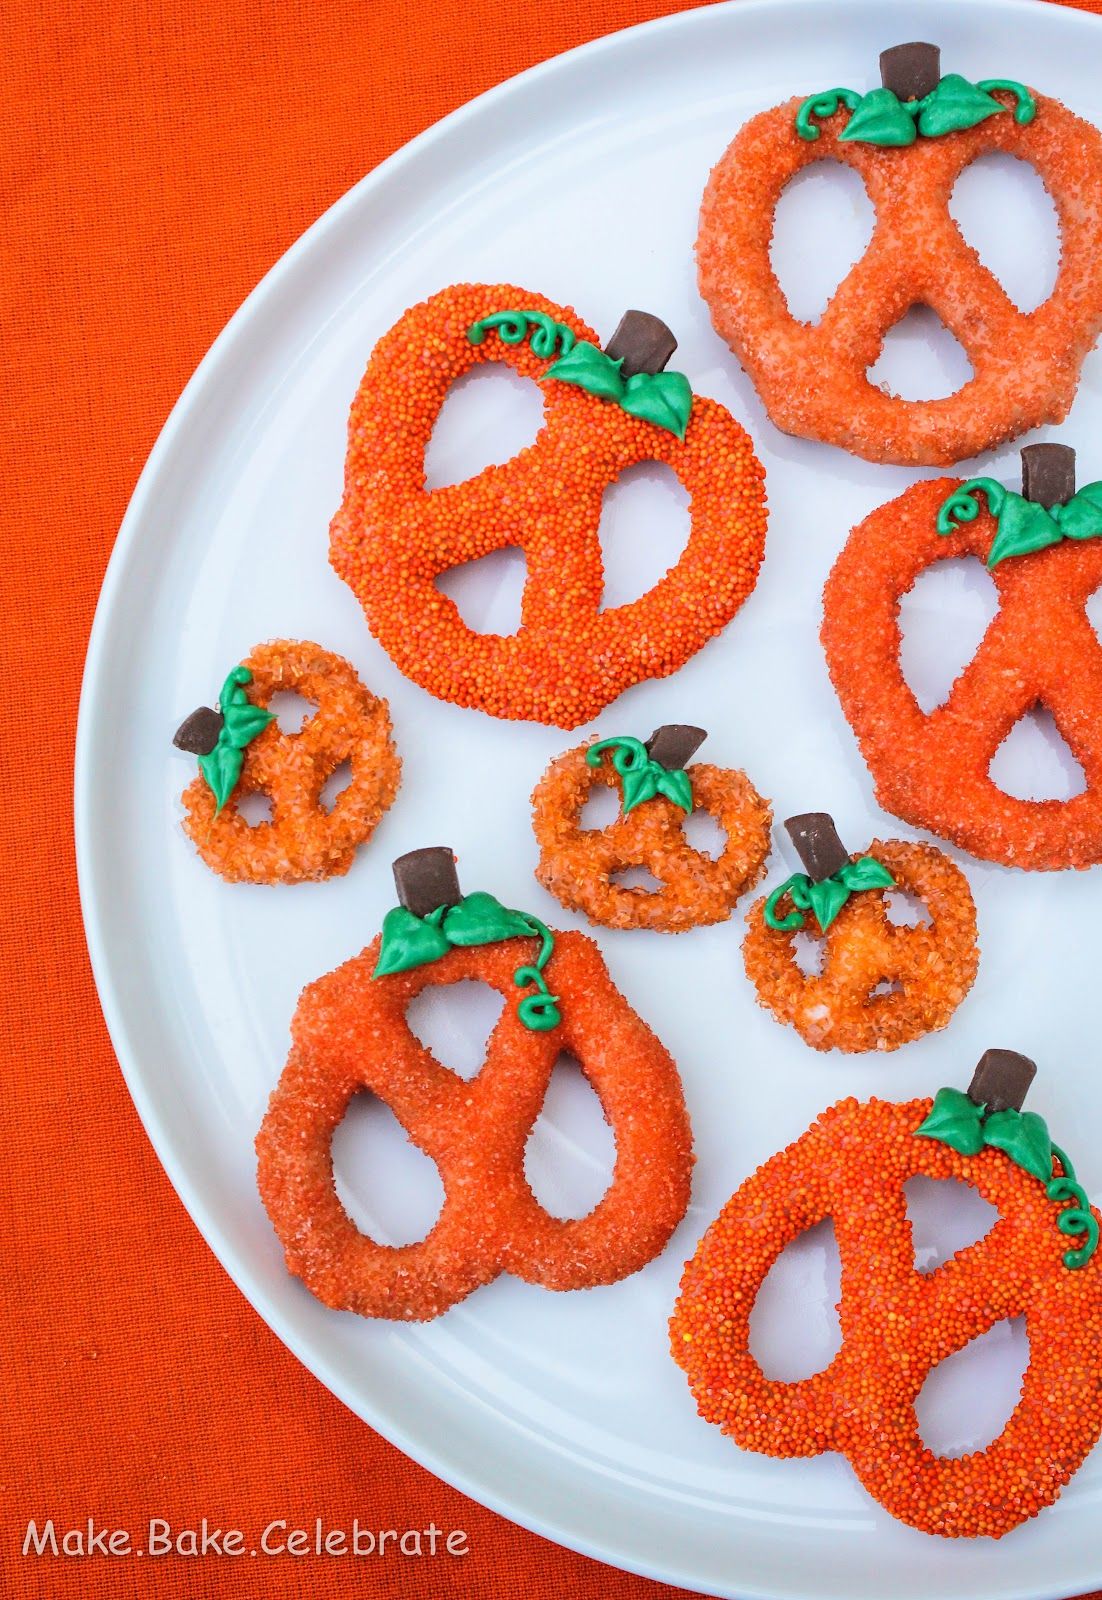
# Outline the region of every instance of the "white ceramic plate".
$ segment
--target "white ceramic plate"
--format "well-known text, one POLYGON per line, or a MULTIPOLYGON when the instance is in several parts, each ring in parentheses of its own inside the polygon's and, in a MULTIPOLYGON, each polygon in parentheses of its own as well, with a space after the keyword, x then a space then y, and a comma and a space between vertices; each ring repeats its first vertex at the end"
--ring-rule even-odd
MULTIPOLYGON (((393 900, 389 860, 422 843, 451 842, 467 888, 483 887, 560 925, 578 925, 535 885, 526 796, 550 758, 582 736, 490 720, 437 702, 405 682, 370 638, 352 595, 327 568, 327 521, 339 499, 347 408, 373 343, 411 302, 457 279, 508 279, 572 304, 606 336, 628 304, 660 312, 681 339, 676 365, 748 424, 767 467, 772 517, 761 583, 729 629, 673 679, 632 689, 596 725, 605 734, 689 718, 711 728, 705 758, 746 768, 780 817, 827 807, 853 845, 908 832, 872 807, 869 780, 828 684, 816 635, 822 582, 850 526, 914 477, 777 434, 710 323, 694 287, 692 249, 698 200, 709 168, 747 116, 796 92, 873 81, 880 48, 911 37, 940 40, 947 69, 1028 79, 1102 122, 1097 20, 1056 6, 998 0, 898 5, 742 0, 626 32, 549 63, 464 108, 384 164, 323 218, 261 284, 215 345, 173 413, 139 483, 105 581, 87 664, 77 752, 77 835, 88 938, 107 1021, 138 1110, 184 1203, 243 1292, 304 1363, 364 1419, 448 1481, 527 1526, 611 1562, 710 1593, 801 1597, 1070 1595, 1101 1583, 1102 1454, 1089 1461, 1054 1510, 1000 1542, 940 1542, 893 1523, 834 1456, 790 1464, 741 1453, 696 1417, 686 1382, 666 1353, 666 1323, 682 1262, 723 1201, 748 1173, 840 1095, 904 1097, 965 1081, 981 1049, 995 1041, 1035 1054, 1044 1071, 1033 1097, 1097 1194, 1102 1190, 1102 1076, 1090 1069, 1095 1028, 1084 986, 1096 924, 1093 874, 1021 875, 966 862, 980 909, 981 978, 947 1031, 880 1060, 817 1056, 758 1009, 740 968, 740 920, 673 939, 638 933, 598 934, 614 977, 671 1048, 682 1070, 699 1152, 693 1209, 662 1258, 620 1286, 561 1296, 502 1279, 427 1328, 374 1324, 323 1309, 289 1276, 254 1189, 253 1137, 286 1053, 288 1022, 301 987, 364 946, 393 900), (175 724, 255 642, 278 634, 313 638, 347 655, 391 705, 405 767, 401 797, 345 880, 291 889, 228 887, 202 867, 180 830, 178 796, 191 770, 169 745, 175 724)), ((1052 207, 1021 164, 995 160, 970 171, 954 202, 966 227, 1020 298, 1042 296, 1057 259, 1052 207), (1015 249, 1008 218, 1034 223, 1036 247, 1015 249)), ((352 1117, 337 1146, 344 1191, 357 1218, 395 1242, 430 1225, 435 1179, 378 1108, 352 1117)), ((1026 1351, 1023 1330, 1004 1326, 937 1373, 922 1401, 931 1442, 957 1453, 993 1438, 1014 1401, 1026 1351)), ((782 202, 777 245, 781 274, 807 312, 863 247, 860 193, 822 171, 782 202)), ((764 1293, 754 1338, 777 1373, 815 1370, 832 1351, 833 1259, 823 1231, 788 1252, 764 1293)), ((608 603, 630 598, 666 568, 684 535, 683 498, 665 474, 640 469, 608 497, 608 603)), ((585 1211, 607 1176, 610 1142, 585 1083, 563 1071, 532 1147, 532 1178, 552 1206, 585 1211)), ((447 408, 429 458, 437 482, 513 453, 536 428, 538 396, 503 377, 469 381, 447 408)), ((973 648, 990 608, 988 579, 977 569, 939 571, 907 602, 908 658, 916 685, 929 697, 973 648)), ((448 1063, 471 1071, 491 1015, 475 986, 440 997, 419 1021, 448 1063)), ((959 356, 920 318, 894 339, 889 376, 908 393, 960 383, 959 356)), ((500 556, 450 582, 477 625, 507 632, 515 618, 519 563, 500 556)), ((1074 776, 1051 748, 1051 729, 1022 725, 1001 771, 1019 789, 1065 793, 1074 776)), ((977 1221, 975 1203, 916 1196, 921 1251, 950 1250, 977 1221)), ((1063 434, 1099 476, 1102 355, 1094 356, 1063 434)), ((1016 451, 983 464, 1013 482, 1016 451)), ((771 882, 794 865, 779 840, 771 882)))

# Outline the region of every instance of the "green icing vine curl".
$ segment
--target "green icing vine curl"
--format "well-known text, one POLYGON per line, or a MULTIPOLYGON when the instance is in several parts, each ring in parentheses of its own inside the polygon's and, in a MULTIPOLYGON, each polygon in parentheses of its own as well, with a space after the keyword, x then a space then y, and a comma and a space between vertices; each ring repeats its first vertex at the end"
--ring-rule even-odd
POLYGON ((1012 1108, 986 1114, 986 1107, 953 1087, 938 1090, 931 1111, 915 1131, 916 1135, 934 1139, 967 1156, 977 1155, 985 1146, 995 1148, 1044 1185, 1047 1198, 1063 1206, 1057 1217, 1057 1227, 1062 1233, 1082 1241, 1078 1248, 1064 1252, 1064 1265, 1071 1270, 1082 1268, 1095 1252, 1099 1238, 1099 1223, 1091 1208, 1089 1199, 1077 1180, 1072 1162, 1063 1150, 1052 1142, 1045 1120, 1037 1114, 1012 1108), (1061 1170, 1054 1173, 1054 1159, 1061 1170))
POLYGON ((687 772, 682 769, 669 769, 651 758, 644 744, 632 736, 616 736, 597 741, 586 752, 586 764, 595 768, 600 766, 603 751, 612 750, 612 765, 621 779, 622 795, 622 812, 625 816, 637 806, 661 794, 690 815, 693 808, 692 785, 687 772))
POLYGON ((818 138, 820 131, 813 118, 828 119, 844 105, 851 114, 839 137, 840 141, 858 142, 884 147, 906 147, 920 137, 935 138, 972 127, 991 116, 1010 109, 993 97, 992 90, 1003 90, 1015 95, 1014 118, 1019 125, 1029 124, 1036 115, 1036 103, 1029 89, 1018 81, 1005 79, 986 79, 974 84, 958 74, 948 74, 922 99, 903 102, 888 88, 876 88, 861 96, 847 88, 836 88, 807 97, 796 114, 796 130, 799 137, 810 142, 818 138))
POLYGON ((550 994, 542 972, 554 949, 554 937, 544 923, 530 914, 506 908, 489 893, 473 892, 454 905, 438 907, 422 919, 403 906, 395 907, 384 917, 379 957, 372 977, 376 978, 407 970, 438 960, 452 948, 482 946, 517 937, 539 937, 540 949, 535 964, 518 967, 512 979, 517 987, 534 985, 536 992, 518 1001, 517 1014, 523 1025, 533 1031, 549 1031, 561 1022, 557 996, 550 994))
POLYGON ((1102 535, 1102 481, 1086 485, 1067 501, 1047 509, 987 477, 977 477, 966 481, 950 494, 939 508, 936 525, 939 535, 949 535, 960 526, 975 520, 980 510, 977 494, 985 495, 990 513, 997 519, 997 530, 986 563, 990 569, 1006 558, 1025 554, 1057 544, 1066 539, 1083 540, 1102 535))
POLYGON ((872 856, 863 856, 856 861, 847 863, 836 872, 816 883, 805 874, 794 874, 768 896, 764 909, 764 919, 768 927, 776 931, 792 931, 804 928, 804 912, 811 910, 824 934, 854 892, 894 886, 895 881, 890 872, 872 856), (778 904, 787 895, 795 909, 781 917, 777 911, 778 904))
POLYGON ((199 768, 216 801, 216 816, 223 809, 239 779, 243 764, 245 747, 275 719, 273 713, 252 703, 245 694, 244 685, 252 681, 253 674, 249 668, 239 664, 228 674, 221 689, 218 704, 223 720, 216 744, 211 751, 198 757, 199 768))
POLYGON ((488 331, 496 331, 505 344, 518 345, 531 333, 531 350, 542 359, 554 358, 557 345, 561 353, 540 380, 553 379, 578 386, 600 398, 614 403, 630 414, 668 431, 683 441, 691 413, 693 397, 688 379, 678 372, 636 373, 625 380, 621 374, 622 359, 614 360, 589 341, 578 340, 572 330, 543 313, 531 310, 508 310, 492 314, 472 324, 466 335, 475 346, 483 343, 488 331))

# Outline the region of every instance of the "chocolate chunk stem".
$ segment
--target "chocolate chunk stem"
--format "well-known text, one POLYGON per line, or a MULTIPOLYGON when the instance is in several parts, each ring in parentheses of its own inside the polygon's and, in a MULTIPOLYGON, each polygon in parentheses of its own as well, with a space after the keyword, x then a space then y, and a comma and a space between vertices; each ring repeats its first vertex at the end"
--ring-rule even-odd
POLYGON ((1022 475, 1022 494, 1026 499, 1039 504, 1047 510, 1056 504, 1063 504, 1074 495, 1076 486, 1075 451, 1072 447, 1057 443, 1037 443, 1021 449, 1022 475))
POLYGON ((940 49, 936 45, 914 41, 892 47, 881 52, 879 59, 883 87, 891 91, 901 101, 921 99, 935 88, 940 80, 940 49))
POLYGON ((706 730, 690 725, 662 725, 655 730, 645 744, 649 756, 668 770, 682 770, 707 737, 706 730))
POLYGON ((818 883, 831 876, 850 861, 850 857, 838 834, 831 816, 825 813, 808 813, 792 816, 783 824, 812 882, 818 883))
POLYGON ((220 712, 206 706, 201 706, 191 713, 178 728, 172 740, 175 747, 187 753, 197 755, 207 755, 214 749, 223 725, 223 716, 220 712))
POLYGON ((406 853, 393 862, 394 881, 400 903, 416 916, 424 917, 441 905, 456 905, 461 898, 454 853, 449 847, 427 847, 406 853))
POLYGON ((1009 1109, 1020 1110, 1028 1090, 1037 1070, 1035 1062, 1018 1052, 998 1048, 986 1050, 980 1059, 967 1093, 973 1103, 985 1105, 988 1114, 1009 1109))
POLYGON ((614 360, 622 360, 621 375, 625 380, 639 373, 655 374, 663 370, 677 347, 677 341, 668 326, 656 316, 639 310, 627 310, 605 347, 605 353, 614 360))

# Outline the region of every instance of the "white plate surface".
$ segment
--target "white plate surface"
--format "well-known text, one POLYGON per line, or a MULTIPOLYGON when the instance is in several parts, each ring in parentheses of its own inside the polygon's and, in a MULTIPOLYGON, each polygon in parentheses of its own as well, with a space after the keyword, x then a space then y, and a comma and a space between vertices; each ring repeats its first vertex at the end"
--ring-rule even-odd
MULTIPOLYGON (((182 1199, 227 1269, 276 1333, 358 1414, 439 1475, 523 1524, 608 1561, 710 1593, 797 1597, 1070 1595, 1101 1584, 1102 1454, 1090 1459, 1054 1510, 998 1543, 928 1539, 883 1515, 836 1456, 786 1464, 741 1453, 697 1417, 685 1381, 666 1353, 666 1323, 683 1259, 738 1182, 842 1094, 905 1097, 964 1080, 982 1048, 999 1041, 1038 1056, 1044 1073, 1034 1097, 1095 1194, 1102 1192, 1102 1075, 1092 1071, 1094 1026, 1084 982, 1096 931, 1094 874, 1021 875, 965 861, 979 906, 983 959, 979 981, 947 1031, 880 1060, 817 1056, 757 1008, 739 962, 740 921, 679 937, 599 932, 612 975, 674 1052, 683 1073, 699 1156, 692 1210, 662 1258, 621 1286, 559 1296, 503 1278, 427 1328, 374 1324, 323 1309, 289 1276, 255 1192, 252 1140, 286 1052, 289 1019, 301 986, 362 948, 392 901, 389 860, 416 845, 448 841, 460 852, 462 880, 561 925, 579 925, 536 886, 526 796, 551 757, 580 738, 443 706, 404 681, 369 636, 353 597, 327 568, 327 521, 339 498, 347 407, 373 343, 411 302, 457 279, 508 279, 571 304, 606 334, 629 303, 660 312, 681 339, 676 365, 748 425, 767 467, 772 521, 758 589, 727 631, 673 679, 632 689, 593 726, 607 735, 689 718, 710 727, 707 759, 746 768, 781 817, 823 806, 853 844, 911 834, 872 806, 869 780, 829 686, 816 636, 821 585, 850 526, 914 478, 774 431, 693 288, 696 207, 709 168, 747 116, 796 92, 871 81, 880 48, 908 37, 939 39, 947 69, 1028 79, 1102 122, 1097 20, 1056 6, 976 0, 910 5, 743 0, 626 32, 549 63, 464 108, 376 170, 304 236, 232 320, 181 399, 141 479, 110 566, 91 643, 78 733, 77 824, 82 893, 94 966, 111 1035, 145 1125, 182 1199), (347 655, 391 705, 405 767, 401 797, 345 880, 290 889, 227 887, 200 864, 180 830, 178 794, 190 772, 169 745, 174 725, 256 641, 279 635, 313 638, 347 655)), ((1021 299, 1043 296, 1057 260, 1053 211, 1028 168, 998 159, 972 169, 954 201, 964 227, 1021 299), (1035 225, 1036 247, 1016 250, 1010 225, 1021 214, 1035 225)), ((337 1143, 344 1192, 358 1220, 397 1242, 429 1226, 435 1179, 378 1108, 353 1117, 337 1143)), ((861 192, 823 171, 782 201, 777 259, 797 305, 809 313, 863 245, 861 192)), ((1022 1329, 1005 1326, 932 1378, 922 1404, 932 1443, 955 1453, 993 1438, 1014 1400, 1027 1347, 1022 1329)), ((821 1233, 788 1251, 764 1293, 754 1339, 778 1374, 813 1371, 831 1352, 836 1263, 821 1233)), ((682 496, 662 473, 640 469, 608 497, 608 604, 630 598, 666 568, 684 535, 682 496)), ((532 1146, 533 1181, 550 1205, 582 1212, 598 1195, 612 1146, 587 1087, 564 1070, 532 1146)), ((429 457, 435 481, 453 480, 514 451, 536 428, 539 396, 502 377, 469 381, 448 405, 429 457)), ((991 607, 989 581, 975 565, 931 576, 907 603, 907 659, 917 688, 931 696, 972 649, 991 607)), ((436 997, 420 1021, 448 1063, 470 1072, 490 1016, 474 985, 436 997)), ((888 374, 907 393, 960 382, 960 356, 920 318, 895 341, 888 374)), ((476 624, 507 632, 515 614, 520 563, 502 556, 449 581, 476 624)), ((1065 792, 1075 778, 1044 727, 1023 726, 1000 758, 1002 776, 1026 792, 1065 792)), ((974 1204, 916 1195, 921 1249, 948 1249, 985 1226, 974 1204)), ((1102 356, 1094 356, 1062 437, 1081 447, 1084 470, 1099 476, 1102 356)), ((1017 452, 1006 449, 982 465, 1013 482, 1017 452)), ((771 882, 794 865, 778 839, 771 882)))

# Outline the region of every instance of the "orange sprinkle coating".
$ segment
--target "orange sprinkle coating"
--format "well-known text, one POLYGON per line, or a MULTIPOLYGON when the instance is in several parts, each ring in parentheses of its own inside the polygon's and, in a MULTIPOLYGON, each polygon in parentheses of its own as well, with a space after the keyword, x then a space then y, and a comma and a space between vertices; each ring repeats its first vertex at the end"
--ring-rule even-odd
POLYGON ((877 800, 884 808, 913 825, 929 829, 983 859, 1037 871, 1088 867, 1102 861, 1102 649, 1086 612, 1087 601, 1102 582, 1102 540, 1069 541, 999 562, 991 571, 1000 606, 974 657, 960 674, 943 705, 924 715, 902 674, 899 602, 922 572, 939 560, 970 555, 986 561, 997 527, 980 496, 980 516, 946 537, 936 534, 937 509, 962 480, 944 478, 916 484, 855 527, 825 586, 822 638, 831 679, 874 780, 877 800), (1039 704, 1047 707, 1086 777, 1085 791, 1067 800, 1026 800, 1006 794, 990 777, 991 760, 1016 721, 1039 704))
POLYGON ((561 1004, 562 1024, 548 1032, 530 1032, 517 1018, 514 970, 535 958, 538 941, 518 939, 483 947, 454 949, 437 962, 374 980, 380 941, 304 991, 292 1024, 292 1050, 256 1140, 260 1195, 285 1249, 288 1266, 326 1306, 404 1321, 432 1319, 504 1271, 554 1290, 608 1285, 639 1270, 663 1249, 688 1207, 693 1143, 678 1072, 672 1058, 614 987, 596 945, 583 934, 559 932, 544 975, 561 1004), (436 1163, 446 1195, 439 1218, 423 1242, 398 1247, 381 1245, 360 1232, 342 1207, 335 1185, 330 1143, 355 1093, 366 1089, 388 1104, 414 1144, 436 1163), (612 1183, 594 1210, 581 1219, 554 1218, 536 1200, 524 1174, 524 1150, 562 1051, 576 1055, 616 1136, 616 1160, 612 1183), (488 983, 507 998, 478 1076, 468 1081, 441 1065, 413 1035, 404 1019, 407 1006, 424 988, 472 978, 488 983))
POLYGON ((895 149, 839 141, 850 115, 844 111, 821 123, 817 141, 801 140, 795 127, 798 98, 754 118, 743 127, 711 174, 702 202, 697 252, 700 291, 710 307, 714 326, 742 362, 775 425, 790 433, 835 444, 873 462, 945 465, 976 454, 1035 427, 1064 420, 1074 397, 1082 364, 1102 329, 1102 255, 1097 246, 1102 203, 1102 133, 1052 99, 1036 94, 1037 116, 1023 127, 1009 115, 995 115, 969 130, 895 149), (979 156, 992 150, 1023 159, 1036 169, 1056 205, 1061 235, 1060 270, 1051 296, 1029 314, 1020 312, 965 238, 947 208, 959 174, 979 156), (876 225, 867 252, 842 281, 816 325, 793 318, 770 261, 775 208, 786 184, 802 169, 823 160, 842 162, 860 174, 876 212, 876 225), (886 334, 916 303, 932 307, 969 356, 975 375, 952 396, 930 400, 903 400, 876 386, 866 374, 880 355, 886 334))
POLYGON ((256 647, 243 663, 254 675, 246 690, 249 700, 266 708, 277 691, 295 691, 318 707, 296 735, 284 733, 275 720, 245 748, 241 777, 220 814, 213 793, 201 775, 183 793, 185 829, 205 863, 229 882, 285 884, 320 880, 347 873, 357 850, 370 836, 396 795, 401 765, 393 743, 387 702, 368 692, 348 662, 310 642, 279 640, 256 647), (250 825, 238 808, 242 797, 259 792, 271 797, 271 820, 250 825), (352 778, 327 812, 320 803, 320 792, 337 767, 348 761, 352 778))
MULTIPOLYGON (((849 1052, 888 1051, 945 1026, 973 984, 978 965, 976 912, 966 877, 948 858, 931 845, 874 841, 868 852, 890 870, 899 889, 922 901, 929 918, 912 926, 888 920, 886 890, 863 890, 853 894, 824 935, 812 913, 805 913, 803 932, 823 942, 822 973, 806 976, 794 959, 797 932, 770 929, 764 919, 764 897, 749 909, 743 950, 744 965, 761 1003, 782 1023, 790 1023, 811 1048, 849 1052)), ((781 915, 791 909, 786 899, 777 907, 781 915)))
POLYGON ((642 680, 670 675, 727 625, 753 587, 762 558, 766 523, 764 473, 745 432, 720 404, 695 397, 685 441, 573 385, 552 381, 543 389, 545 423, 534 443, 504 465, 490 466, 466 482, 432 491, 425 487, 424 453, 447 391, 458 377, 485 362, 504 362, 525 378, 539 379, 551 363, 534 355, 529 342, 508 346, 494 333, 475 346, 466 337, 472 323, 503 309, 536 309, 569 326, 581 340, 600 341, 573 312, 515 285, 461 285, 448 288, 407 312, 376 347, 351 410, 343 502, 331 526, 331 563, 361 600, 371 630, 405 675, 439 698, 497 716, 573 728, 591 719, 626 688, 642 680), (653 588, 632 604, 601 610, 604 576, 598 529, 604 491, 629 465, 649 459, 669 464, 689 493, 691 528, 685 552, 653 588), (453 567, 519 545, 528 563, 519 632, 509 636, 474 633, 434 580, 453 567))
POLYGON ((1102 1252, 1077 1271, 1062 1265, 1069 1240, 1056 1226, 1061 1206, 1047 1199, 1043 1185, 992 1147, 968 1158, 931 1139, 912 1135, 933 1104, 928 1098, 901 1104, 849 1098, 826 1110, 801 1138, 760 1167, 728 1202, 686 1266, 670 1328, 672 1354, 687 1374, 700 1413, 745 1449, 785 1458, 836 1451, 846 1456, 863 1485, 891 1514, 921 1531, 948 1536, 1001 1536, 1054 1501, 1102 1433, 1102 1252), (766 1274, 788 1243, 826 1217, 832 1217, 842 1264, 841 1349, 822 1372, 799 1382, 770 1381, 749 1351, 750 1313, 766 1274), (1020 1399, 999 1437, 984 1450, 956 1458, 936 1457, 921 1440, 914 1404, 930 1369, 1001 1320, 1025 1315, 1030 1354, 1020 1399), (928 1274, 917 1271, 903 1184, 915 1175, 968 1182, 1001 1214, 989 1233, 928 1274))
POLYGON ((604 926, 674 932, 726 920, 739 897, 761 879, 770 847, 771 809, 743 773, 700 763, 689 766, 694 811, 710 814, 725 831, 726 843, 718 859, 689 846, 683 831, 684 812, 662 795, 643 802, 602 830, 580 828, 579 815, 596 784, 618 790, 620 782, 606 750, 599 767, 586 765, 586 743, 553 760, 532 794, 533 826, 541 850, 536 879, 565 906, 604 926), (612 883, 613 875, 632 866, 646 867, 661 885, 655 891, 612 883))

